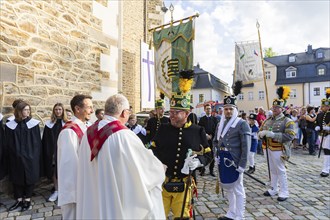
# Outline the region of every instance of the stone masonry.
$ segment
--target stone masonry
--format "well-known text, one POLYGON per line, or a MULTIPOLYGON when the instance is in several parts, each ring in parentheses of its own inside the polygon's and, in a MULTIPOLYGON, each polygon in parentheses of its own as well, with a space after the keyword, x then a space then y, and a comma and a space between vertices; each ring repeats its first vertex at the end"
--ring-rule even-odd
MULTIPOLYGON (((11 103, 19 97, 31 103, 33 117, 43 122, 50 117, 53 105, 57 102, 62 102, 69 108, 69 102, 73 95, 82 93, 91 95, 95 92, 102 92, 102 82, 107 81, 107 86, 122 93, 128 97, 134 111, 140 111, 140 40, 149 40, 151 35, 147 31, 150 27, 161 24, 162 16, 160 9, 161 1, 119 1, 119 7, 118 29, 122 30, 118 39, 113 39, 102 32, 102 20, 97 18, 93 14, 93 0, 47 0, 43 1, 31 0, 21 1, 1 0, 0 5, 0 110, 7 117, 11 112, 11 103), (119 48, 119 57, 115 69, 119 76, 117 80, 111 77, 116 73, 100 70, 100 54, 112 55, 111 47, 119 48)), ((95 108, 103 107, 104 100, 94 101, 95 108)), ((97 0, 96 2, 106 7, 109 2, 105 0, 97 0)))

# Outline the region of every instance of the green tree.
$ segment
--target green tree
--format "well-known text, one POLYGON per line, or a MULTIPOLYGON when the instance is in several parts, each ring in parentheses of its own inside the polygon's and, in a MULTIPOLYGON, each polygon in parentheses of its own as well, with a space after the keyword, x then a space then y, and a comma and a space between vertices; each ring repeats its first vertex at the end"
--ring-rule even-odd
POLYGON ((264 48, 264 57, 267 58, 272 57, 277 55, 277 53, 273 51, 272 47, 268 47, 270 48, 264 48))

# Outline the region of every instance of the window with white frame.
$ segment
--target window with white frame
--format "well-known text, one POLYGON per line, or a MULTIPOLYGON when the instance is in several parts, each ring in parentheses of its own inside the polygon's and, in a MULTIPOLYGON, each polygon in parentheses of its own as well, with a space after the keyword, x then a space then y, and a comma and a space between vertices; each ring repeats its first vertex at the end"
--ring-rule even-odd
POLYGON ((271 75, 270 71, 266 71, 265 74, 266 80, 270 80, 271 79, 271 75))
POLYGON ((245 94, 242 93, 238 94, 238 100, 244 100, 244 95, 245 94))
POLYGON ((320 51, 318 52, 317 53, 317 57, 318 59, 323 58, 323 53, 324 52, 320 51))
POLYGON ((264 91, 259 91, 258 94, 259 100, 264 100, 265 96, 264 91))
POLYGON ((251 101, 253 100, 253 92, 248 92, 248 100, 251 101))
POLYGON ((318 68, 318 75, 324 75, 325 73, 325 69, 324 68, 320 68, 319 70, 318 68))
POLYGON ((291 89, 290 96, 290 98, 294 98, 293 99, 297 97, 297 93, 296 89, 291 89))
POLYGON ((286 78, 292 78, 296 77, 296 71, 287 71, 286 74, 286 78))
POLYGON ((295 62, 296 58, 295 55, 291 55, 293 56, 289 56, 289 61, 290 63, 295 62))
POLYGON ((320 96, 320 88, 319 87, 315 87, 313 90, 313 95, 316 96, 320 96))
POLYGON ((286 72, 286 78, 295 78, 297 75, 297 68, 296 68, 292 66, 291 66, 285 70, 286 72))
POLYGON ((203 103, 204 101, 204 94, 199 94, 199 103, 203 103))

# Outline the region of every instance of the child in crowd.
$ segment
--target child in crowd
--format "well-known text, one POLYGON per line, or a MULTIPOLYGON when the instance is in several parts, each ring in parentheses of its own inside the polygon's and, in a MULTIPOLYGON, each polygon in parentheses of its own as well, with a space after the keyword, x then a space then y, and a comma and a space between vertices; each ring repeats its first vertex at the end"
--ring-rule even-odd
POLYGON ((257 150, 258 141, 257 134, 257 133, 259 130, 257 120, 256 122, 257 115, 253 113, 252 112, 249 116, 249 122, 251 130, 251 145, 249 155, 248 154, 249 170, 248 169, 247 173, 251 174, 255 172, 254 156, 257 150))

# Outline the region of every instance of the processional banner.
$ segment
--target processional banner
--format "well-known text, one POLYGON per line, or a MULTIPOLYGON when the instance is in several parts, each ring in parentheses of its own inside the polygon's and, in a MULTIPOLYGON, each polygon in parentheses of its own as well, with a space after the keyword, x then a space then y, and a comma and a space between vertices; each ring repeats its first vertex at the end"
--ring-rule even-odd
POLYGON ((193 69, 193 43, 194 35, 193 20, 189 20, 188 22, 184 23, 181 22, 179 25, 175 26, 171 25, 170 27, 162 29, 153 33, 153 40, 155 52, 155 76, 158 89, 168 97, 171 97, 172 85, 171 79, 169 75, 182 70, 189 70, 193 69))
POLYGON ((243 82, 243 84, 247 84, 263 80, 262 60, 261 60, 259 43, 257 42, 251 42, 249 43, 236 43, 235 48, 235 81, 239 80, 243 82))

